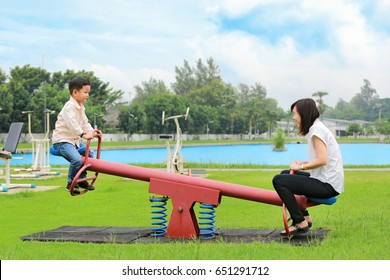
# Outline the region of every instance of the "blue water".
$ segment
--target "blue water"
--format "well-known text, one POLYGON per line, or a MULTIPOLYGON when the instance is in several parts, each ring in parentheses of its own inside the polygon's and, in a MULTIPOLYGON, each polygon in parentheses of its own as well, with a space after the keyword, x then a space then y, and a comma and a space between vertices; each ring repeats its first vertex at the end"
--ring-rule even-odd
MULTIPOLYGON (((288 165, 293 159, 300 160, 307 159, 307 144, 286 144, 287 151, 281 152, 276 152, 272 151, 272 145, 266 144, 253 144, 251 145, 235 145, 213 146, 199 146, 183 147, 181 152, 185 161, 199 163, 254 164, 277 165, 288 165)), ((390 164, 390 144, 340 144, 344 163, 346 165, 377 165, 390 164)), ((166 148, 135 148, 137 149, 117 150, 107 150, 101 151, 101 159, 114 162, 129 164, 152 163, 160 163, 166 161, 166 148)), ((24 160, 12 160, 11 165, 32 164, 31 154, 27 154, 24 160)), ((64 164, 68 162, 61 157, 55 156, 50 156, 50 165, 64 164)), ((4 161, 0 161, 0 165, 4 165, 4 161)))

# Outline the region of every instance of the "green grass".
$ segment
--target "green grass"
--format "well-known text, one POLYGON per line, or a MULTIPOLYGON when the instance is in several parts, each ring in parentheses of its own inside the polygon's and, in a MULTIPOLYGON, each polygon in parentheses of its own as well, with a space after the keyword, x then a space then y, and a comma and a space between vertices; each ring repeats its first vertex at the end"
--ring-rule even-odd
MULTIPOLYGON (((314 228, 324 227, 332 230, 322 243, 316 242, 298 247, 289 244, 273 243, 227 243, 221 242, 205 243, 194 240, 187 242, 177 242, 162 244, 87 244, 71 242, 22 242, 21 236, 52 229, 67 225, 74 226, 110 226, 149 227, 151 220, 148 183, 101 174, 98 179, 95 191, 79 197, 72 197, 64 190, 65 176, 46 179, 20 180, 24 182, 33 182, 39 185, 59 185, 61 188, 43 192, 23 192, 15 194, 0 194, 0 259, 5 260, 23 259, 30 260, 80 260, 84 259, 95 260, 129 260, 133 259, 158 260, 185 260, 230 259, 251 260, 260 259, 283 260, 287 259, 350 260, 385 260, 390 258, 389 245, 389 205, 390 189, 388 183, 390 179, 390 173, 386 171, 345 171, 346 192, 340 196, 337 203, 332 206, 316 206, 310 211, 314 221, 314 228)), ((217 208, 217 228, 269 228, 282 229, 281 207, 226 197, 217 208)), ((276 171, 223 171, 214 170, 207 172, 210 179, 235 183, 268 189, 272 189, 271 181, 276 171)))

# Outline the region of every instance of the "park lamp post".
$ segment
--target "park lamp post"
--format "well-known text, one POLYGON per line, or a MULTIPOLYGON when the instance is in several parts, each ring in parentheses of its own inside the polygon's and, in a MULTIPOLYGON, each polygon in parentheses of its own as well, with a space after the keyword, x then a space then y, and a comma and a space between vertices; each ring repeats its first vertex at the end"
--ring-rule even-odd
POLYGON ((104 114, 100 114, 94 113, 94 129, 97 129, 97 126, 96 121, 97 117, 102 117, 103 115, 104 114))
POLYGON ((213 123, 213 121, 208 121, 210 122, 207 122, 206 126, 207 138, 209 141, 209 123, 213 123))
POLYGON ((128 142, 130 139, 131 133, 130 129, 131 125, 130 124, 131 118, 134 118, 132 119, 137 120, 137 116, 136 118, 133 114, 129 113, 128 118, 128 142))

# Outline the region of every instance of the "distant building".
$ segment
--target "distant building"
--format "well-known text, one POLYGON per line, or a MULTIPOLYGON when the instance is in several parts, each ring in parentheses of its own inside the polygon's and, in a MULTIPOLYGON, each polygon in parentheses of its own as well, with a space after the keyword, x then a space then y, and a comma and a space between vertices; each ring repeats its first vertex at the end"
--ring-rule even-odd
POLYGON ((347 129, 350 124, 358 124, 362 129, 363 130, 363 134, 366 134, 366 129, 367 125, 375 125, 373 124, 375 123, 362 120, 345 120, 335 119, 325 118, 321 121, 334 133, 334 135, 338 137, 343 136, 348 136, 347 129))
MULTIPOLYGON (((347 127, 351 124, 359 124, 359 125, 363 130, 363 134, 365 134, 367 125, 375 126, 373 122, 371 122, 360 120, 344 120, 327 118, 323 118, 322 121, 332 132, 335 136, 339 137, 348 135, 347 131, 347 127)), ((285 133, 289 132, 287 136, 294 136, 296 133, 296 128, 295 124, 292 120, 288 122, 286 121, 281 121, 277 122, 277 128, 282 128, 285 133)))

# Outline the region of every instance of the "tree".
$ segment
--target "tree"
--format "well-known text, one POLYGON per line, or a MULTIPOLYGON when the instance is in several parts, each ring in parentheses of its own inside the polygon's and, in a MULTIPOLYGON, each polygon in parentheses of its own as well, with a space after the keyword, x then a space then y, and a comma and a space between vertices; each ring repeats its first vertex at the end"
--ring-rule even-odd
POLYGON ((219 68, 214 62, 212 58, 208 58, 205 65, 200 58, 196 63, 196 67, 191 67, 188 62, 189 61, 184 60, 184 64, 182 68, 175 67, 176 78, 176 82, 172 84, 172 88, 175 93, 181 95, 186 95, 190 92, 197 89, 208 86, 216 81, 223 82, 219 74, 219 68))
POLYGON ((133 88, 135 88, 135 96, 134 100, 138 102, 143 102, 151 95, 155 95, 169 93, 169 91, 167 87, 163 81, 161 80, 157 80, 153 78, 150 78, 149 81, 142 82, 142 84, 141 85, 137 85, 133 88))
MULTIPOLYGON (((287 110, 283 112, 283 118, 285 118, 287 123, 286 131, 287 135, 287 138, 291 137, 290 136, 290 134, 291 130, 294 130, 294 125, 291 129, 290 126, 290 123, 292 119, 293 113, 290 109, 287 109, 287 110)), ((293 125, 292 123, 291 125, 293 125)))
MULTIPOLYGON (((150 95, 145 101, 144 105, 145 119, 145 133, 169 133, 176 130, 175 122, 169 122, 163 126, 162 123, 162 112, 165 111, 165 115, 168 116, 182 114, 186 111, 187 105, 180 96, 173 94, 166 93, 164 94, 154 95, 150 95)), ((185 131, 187 127, 186 122, 181 125, 182 130, 185 131)))
POLYGON ((224 100, 223 95, 225 91, 225 85, 220 81, 216 79, 211 81, 210 82, 210 83, 201 87, 191 90, 187 93, 188 98, 194 103, 200 105, 220 106, 223 105, 224 100))
POLYGON ((124 132, 129 134, 138 133, 145 133, 144 129, 145 127, 146 114, 145 113, 143 104, 139 102, 133 102, 130 104, 120 106, 119 111, 119 126, 120 130, 124 132))
POLYGON ((384 99, 379 99, 375 107, 375 108, 377 115, 377 119, 379 119, 379 120, 383 118, 388 119, 390 119, 390 98, 382 98, 384 99))
MULTIPOLYGON (((37 90, 43 85, 49 81, 50 77, 50 73, 43 69, 31 67, 30 65, 26 65, 22 67, 17 66, 10 71, 10 78, 9 82, 6 87, 7 94, 12 94, 12 100, 10 100, 12 105, 12 110, 10 110, 10 121, 23 121, 24 119, 22 113, 23 111, 32 110, 33 106, 32 102, 32 98, 37 90)), ((45 116, 43 110, 41 111, 40 117, 42 121, 45 116)), ((44 101, 48 99, 43 98, 43 107, 44 105, 44 101)))
MULTIPOLYGON (((154 100, 158 96, 170 96, 169 90, 163 81, 150 78, 149 81, 145 81, 140 84, 142 85, 137 85, 134 87, 135 91, 135 96, 132 100, 130 104, 122 106, 119 110, 119 126, 121 130, 129 134, 138 132, 139 133, 147 133, 151 127, 148 127, 147 122, 149 122, 149 109, 145 107, 145 104, 149 104, 150 100, 154 100)), ((160 119, 159 123, 161 123, 161 115, 162 111, 156 114, 156 118, 159 113, 160 119)), ((156 133, 162 133, 160 131, 156 133)))
POLYGON ((281 119, 283 115, 283 110, 277 106, 277 101, 272 98, 267 98, 267 89, 257 82, 254 86, 248 86, 242 83, 238 85, 237 90, 238 99, 237 103, 239 110, 238 114, 246 120, 249 121, 247 126, 241 126, 241 132, 242 132, 249 127, 249 134, 252 134, 252 129, 256 133, 262 133, 268 130, 270 139, 271 137, 272 128, 276 123, 276 121, 281 119))
POLYGON ((247 120, 248 120, 249 134, 252 134, 252 130, 254 129, 256 134, 258 130, 261 134, 264 130, 259 128, 261 127, 257 125, 261 123, 262 116, 264 116, 265 106, 265 101, 267 93, 265 88, 261 84, 257 83, 255 85, 250 87, 244 84, 238 84, 238 94, 239 98, 238 103, 241 108, 240 113, 244 115, 247 120))
MULTIPOLYGON (((32 119, 31 127, 32 133, 42 133, 46 132, 45 129, 46 115, 43 113, 45 109, 56 112, 50 117, 49 129, 53 129, 56 121, 56 117, 61 110, 63 106, 69 99, 69 93, 68 89, 63 88, 59 90, 58 85, 46 84, 42 84, 38 89, 34 91, 34 95, 31 99, 31 104, 28 110, 33 111, 31 119, 32 119)), ((27 121, 27 115, 25 115, 23 121, 27 121)))
POLYGON ((5 83, 7 79, 7 75, 6 74, 2 69, 1 67, 0 70, 0 86, 5 84, 5 83))
POLYGON ((360 125, 356 123, 351 123, 353 124, 348 125, 346 130, 348 134, 353 135, 356 137, 358 134, 362 132, 362 129, 360 125))
MULTIPOLYGON (((86 114, 91 121, 95 113, 104 115, 111 108, 120 102, 123 92, 119 90, 114 90, 110 88, 109 83, 105 83, 95 76, 93 72, 83 70, 78 72, 72 70, 68 70, 64 73, 58 72, 51 74, 44 69, 32 67, 29 64, 24 66, 12 68, 8 78, 0 68, 0 97, 2 101, 0 116, 0 131, 4 132, 8 131, 10 123, 14 121, 22 121, 27 122, 27 115, 22 114, 23 111, 33 111, 33 114, 31 126, 34 133, 45 132, 46 109, 54 111, 58 114, 64 104, 70 97, 67 86, 70 79, 76 76, 81 76, 88 77, 92 81, 90 97, 86 105, 86 114)), ((104 131, 104 118, 98 118, 99 125, 104 131)), ((54 128, 55 117, 50 118, 50 128, 54 128)), ((25 132, 27 132, 27 126, 25 126, 25 132)))
POLYGON ((176 81, 176 82, 172 84, 172 88, 176 94, 183 95, 190 91, 190 90, 195 89, 196 82, 195 81, 194 72, 192 68, 189 64, 187 60, 184 60, 184 64, 182 68, 180 68, 176 66, 175 69, 176 77, 175 75, 176 81))
POLYGON ((376 127, 376 130, 381 134, 388 136, 390 135, 390 122, 388 120, 382 119, 381 120, 377 120, 375 123, 376 127))
POLYGON ((8 91, 7 90, 7 83, 6 85, 7 76, 0 67, 0 101, 1 99, 0 108, 0 132, 3 131, 8 131, 11 121, 10 115, 12 111, 13 95, 8 91))
POLYGON ((329 93, 325 92, 319 91, 317 92, 312 94, 313 97, 318 97, 317 101, 316 99, 318 109, 320 113, 321 117, 322 116, 326 109, 326 104, 325 106, 323 99, 321 99, 329 93))
POLYGON ((361 115, 360 111, 353 106, 348 102, 340 98, 337 103, 334 109, 329 109, 324 113, 324 117, 331 118, 349 120, 354 120, 358 119, 361 115))
POLYGON ((276 100, 271 98, 267 98, 265 102, 264 119, 268 129, 269 138, 271 138, 273 129, 273 126, 276 126, 277 121, 281 119, 283 117, 284 113, 282 109, 277 107, 277 102, 276 100))
POLYGON ((351 105, 355 107, 359 112, 359 116, 357 116, 358 119, 375 121, 377 119, 377 115, 375 109, 377 106, 379 98, 377 93, 375 89, 371 87, 370 81, 364 78, 364 85, 361 87, 360 92, 355 95, 351 100, 351 105))
POLYGON ((196 88, 198 88, 209 85, 211 82, 216 80, 222 82, 222 80, 219 74, 219 68, 214 62, 212 58, 208 58, 205 65, 200 58, 196 63, 196 68, 194 72, 196 79, 195 78, 196 85, 195 83, 196 88))

